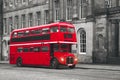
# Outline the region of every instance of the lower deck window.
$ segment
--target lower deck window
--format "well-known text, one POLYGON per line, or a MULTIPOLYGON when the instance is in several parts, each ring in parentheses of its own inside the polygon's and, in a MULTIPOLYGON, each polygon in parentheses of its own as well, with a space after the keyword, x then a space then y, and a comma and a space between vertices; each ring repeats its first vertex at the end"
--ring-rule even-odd
POLYGON ((24 48, 23 51, 24 52, 28 52, 30 50, 28 48, 24 48))
POLYGON ((42 47, 41 46, 41 51, 44 52, 48 52, 49 48, 46 46, 42 47))
POLYGON ((23 48, 18 48, 17 51, 19 52, 23 52, 23 48))

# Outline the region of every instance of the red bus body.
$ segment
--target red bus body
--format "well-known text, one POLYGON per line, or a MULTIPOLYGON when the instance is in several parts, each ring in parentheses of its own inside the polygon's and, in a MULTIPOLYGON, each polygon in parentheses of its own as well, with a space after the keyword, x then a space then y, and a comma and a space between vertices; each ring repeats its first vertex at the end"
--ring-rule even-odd
POLYGON ((76 35, 74 26, 71 24, 63 22, 58 22, 56 23, 52 23, 50 24, 33 27, 26 28, 13 30, 10 37, 10 64, 17 64, 18 66, 27 65, 36 65, 47 66, 51 66, 55 68, 56 68, 60 65, 63 65, 68 66, 72 68, 74 68, 77 63, 77 58, 71 51, 71 46, 74 44, 76 44, 76 35))

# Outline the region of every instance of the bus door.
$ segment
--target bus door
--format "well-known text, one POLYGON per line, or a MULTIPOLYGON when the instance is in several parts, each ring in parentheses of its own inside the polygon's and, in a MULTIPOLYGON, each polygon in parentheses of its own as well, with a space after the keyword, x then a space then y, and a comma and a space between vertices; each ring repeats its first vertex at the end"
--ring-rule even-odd
POLYGON ((59 51, 59 44, 50 44, 50 55, 53 59, 54 55, 54 53, 58 51, 59 51))
POLYGON ((54 44, 50 44, 50 55, 53 59, 54 55, 54 44))
POLYGON ((42 56, 41 54, 42 59, 40 60, 42 60, 42 64, 46 66, 49 66, 51 56, 50 58, 50 47, 48 43, 47 45, 43 45, 41 48, 42 54, 41 52, 42 56))

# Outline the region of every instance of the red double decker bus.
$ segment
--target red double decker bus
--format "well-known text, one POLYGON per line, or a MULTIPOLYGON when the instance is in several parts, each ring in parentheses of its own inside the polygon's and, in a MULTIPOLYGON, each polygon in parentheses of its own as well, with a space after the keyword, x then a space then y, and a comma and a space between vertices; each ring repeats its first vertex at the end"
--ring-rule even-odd
POLYGON ((10 64, 15 64, 20 67, 20 66, 27 65, 35 65, 44 66, 48 66, 52 68, 59 68, 60 64, 61 65, 69 66, 69 68, 74 68, 77 63, 77 58, 72 52, 71 46, 75 44, 76 44, 76 36, 75 29, 73 25, 65 22, 56 22, 58 23, 53 23, 45 25, 38 26, 26 28, 18 29, 12 31, 10 38, 10 64))

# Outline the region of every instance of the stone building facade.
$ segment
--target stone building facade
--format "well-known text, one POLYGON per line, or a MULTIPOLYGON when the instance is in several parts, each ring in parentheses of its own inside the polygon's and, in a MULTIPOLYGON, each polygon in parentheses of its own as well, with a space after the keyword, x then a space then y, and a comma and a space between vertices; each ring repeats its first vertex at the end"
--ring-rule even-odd
POLYGON ((119 32, 120 28, 119 29, 120 25, 120 0, 104 0, 98 1, 100 0, 95 0, 93 1, 97 4, 93 5, 96 7, 94 8, 95 20, 96 21, 95 24, 96 28, 95 29, 95 36, 96 34, 95 38, 96 42, 94 52, 94 60, 95 62, 104 63, 111 63, 120 64, 120 36, 119 38, 120 34, 120 30, 119 32))
POLYGON ((4 23, 3 29, 3 33, 2 48, 2 60, 8 60, 9 58, 9 51, 8 40, 10 39, 9 35, 10 37, 10 33, 13 29, 17 29, 27 27, 35 26, 44 24, 48 23, 49 16, 48 3, 50 1, 46 0, 3 0, 3 25, 4 23))
POLYGON ((119 32, 119 21, 120 0, 49 0, 50 12, 50 20, 55 22, 61 20, 59 19, 63 19, 66 21, 71 22, 75 25, 76 29, 77 39, 77 45, 76 52, 79 58, 79 62, 84 63, 120 63, 119 61, 120 59, 120 51, 119 32))
MULTIPOLYGON (((93 45, 94 29, 93 24, 94 26, 93 19, 93 18, 86 19, 89 14, 91 17, 92 13, 92 7, 93 1, 91 0, 49 0, 50 2, 49 1, 50 10, 49 8, 50 16, 50 21, 56 22, 60 20, 65 20, 65 21, 73 23, 76 29, 77 39, 77 43, 76 50, 75 52, 79 59, 79 62, 84 63, 90 63, 94 62, 92 61, 93 45)), ((74 48, 75 50, 75 45, 74 48)))
POLYGON ((120 0, 3 0, 3 24, 4 24, 3 28, 2 51, 2 58, 7 61, 8 57, 9 49, 7 43, 9 39, 10 32, 14 29, 18 29, 20 28, 34 26, 44 24, 51 22, 57 22, 61 20, 64 20, 68 22, 73 23, 76 29, 77 39, 77 45, 73 47, 73 52, 78 56, 79 60, 79 62, 84 63, 119 63, 120 57, 120 33, 119 29, 120 15, 120 0))

